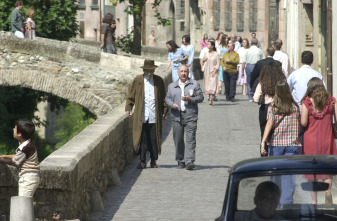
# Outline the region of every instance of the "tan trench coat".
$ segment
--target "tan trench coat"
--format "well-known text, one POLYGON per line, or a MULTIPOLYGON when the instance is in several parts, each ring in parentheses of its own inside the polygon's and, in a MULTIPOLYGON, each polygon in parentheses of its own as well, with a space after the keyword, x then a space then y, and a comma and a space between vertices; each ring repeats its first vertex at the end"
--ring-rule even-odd
MULTIPOLYGON (((126 102, 125 111, 131 111, 134 105, 133 120, 133 141, 135 154, 139 154, 138 153, 140 146, 141 135, 143 122, 144 101, 145 97, 144 92, 144 75, 138 75, 134 79, 127 98, 126 102)), ((165 102, 165 98, 166 94, 164 82, 163 82, 162 78, 156 75, 153 75, 154 81, 154 87, 156 115, 156 133, 157 137, 158 153, 161 154, 161 148, 162 126, 162 116, 167 114, 168 110, 167 106, 165 102)))

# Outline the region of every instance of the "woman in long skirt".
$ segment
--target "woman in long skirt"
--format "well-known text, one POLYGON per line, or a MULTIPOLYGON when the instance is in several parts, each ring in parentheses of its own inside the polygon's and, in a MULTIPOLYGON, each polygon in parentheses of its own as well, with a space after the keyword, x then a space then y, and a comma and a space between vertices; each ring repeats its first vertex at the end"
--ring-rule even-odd
POLYGON ((219 54, 216 52, 215 43, 214 41, 209 41, 207 46, 209 50, 209 51, 205 56, 203 60, 205 66, 204 71, 204 92, 209 95, 209 105, 213 105, 213 97, 218 95, 217 94, 218 73, 219 70, 220 62, 219 54))

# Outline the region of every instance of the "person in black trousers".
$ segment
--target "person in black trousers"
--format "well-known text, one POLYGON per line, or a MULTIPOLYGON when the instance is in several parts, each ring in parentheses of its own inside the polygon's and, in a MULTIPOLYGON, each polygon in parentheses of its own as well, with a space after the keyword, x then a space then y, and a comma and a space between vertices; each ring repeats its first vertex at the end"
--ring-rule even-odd
POLYGON ((250 84, 250 87, 253 93, 255 93, 256 88, 259 82, 258 79, 260 75, 261 71, 264 66, 273 62, 275 62, 281 66, 282 66, 282 63, 278 61, 273 59, 273 56, 275 52, 275 49, 272 47, 268 47, 266 51, 266 58, 259 61, 256 64, 251 75, 251 79, 250 82, 246 82, 250 84))

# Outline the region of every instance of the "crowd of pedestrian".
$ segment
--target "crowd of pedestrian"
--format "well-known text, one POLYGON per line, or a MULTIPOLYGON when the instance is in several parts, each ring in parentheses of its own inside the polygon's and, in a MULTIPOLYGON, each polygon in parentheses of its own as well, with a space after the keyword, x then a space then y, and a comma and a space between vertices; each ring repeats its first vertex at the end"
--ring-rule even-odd
MULTIPOLYGON (((237 102, 236 95, 236 85, 242 85, 244 95, 248 96, 248 101, 260 104, 258 119, 260 124, 261 142, 259 149, 261 156, 274 156, 304 154, 322 154, 337 155, 336 147, 332 125, 332 118, 337 108, 336 100, 328 94, 321 74, 310 67, 313 62, 313 52, 304 50, 301 56, 303 66, 290 74, 288 54, 282 49, 283 43, 281 39, 276 40, 271 47, 267 48, 264 53, 260 48, 261 44, 253 32, 251 40, 233 34, 229 36, 220 31, 215 39, 205 34, 200 42, 202 49, 199 56, 201 69, 203 73, 204 89, 202 93, 198 82, 194 78, 192 70, 194 55, 194 49, 189 35, 183 35, 181 48, 172 40, 167 42, 167 47, 169 52, 167 65, 165 71, 172 65, 172 78, 173 82, 169 87, 165 101, 171 109, 175 120, 173 130, 174 141, 176 148, 176 158, 179 168, 193 169, 195 156, 195 132, 197 121, 193 116, 197 116, 197 104, 203 100, 203 93, 208 95, 208 102, 211 106, 221 91, 224 83, 224 93, 226 97, 226 101, 237 102), (186 146, 182 135, 186 132, 186 146), (326 134, 323 138, 322 134, 326 134)), ((272 181, 278 185, 281 190, 280 204, 288 204, 293 202, 292 198, 295 188, 294 178, 288 176, 282 177, 275 176, 272 181)), ((326 203, 332 203, 331 188, 332 176, 315 177, 324 181, 330 185, 326 193, 326 203)), ((317 198, 314 192, 312 196, 312 203, 317 205, 317 198)), ((307 176, 308 181, 314 179, 313 177, 307 176)))
MULTIPOLYGON (((259 150, 261 157, 303 154, 337 155, 334 131, 332 126, 333 116, 337 114, 337 100, 328 93, 321 74, 311 67, 314 60, 313 53, 307 50, 302 52, 301 57, 302 67, 290 74, 288 54, 282 49, 283 43, 279 38, 264 52, 260 49, 261 43, 256 37, 256 33, 251 33, 251 41, 233 33, 229 36, 220 31, 215 39, 205 33, 200 43, 202 49, 199 56, 201 69, 203 73, 204 91, 194 77, 193 66, 195 47, 191 43, 191 38, 188 34, 183 36, 181 46, 172 40, 166 42, 168 52, 168 63, 164 71, 171 67, 172 81, 165 92, 164 80, 153 73, 157 67, 153 60, 144 60, 143 73, 134 79, 128 95, 125 109, 127 117, 133 116, 133 142, 135 152, 140 155, 140 162, 137 169, 146 169, 146 152, 150 153, 150 168, 158 168, 157 162, 161 149, 162 120, 167 118, 169 107, 173 118, 173 137, 176 150, 175 158, 179 168, 185 168, 192 171, 195 167, 196 134, 198 114, 198 104, 204 100, 203 93, 207 95, 209 106, 216 100, 223 90, 227 101, 236 102, 236 85, 242 85, 242 94, 248 97, 249 102, 259 103, 259 119, 261 139, 259 150)), ((15 155, 0 156, 0 162, 10 164, 24 165, 19 177, 29 177, 33 180, 24 185, 19 184, 19 195, 33 195, 39 183, 38 173, 39 169, 35 147, 30 138, 35 130, 33 124, 26 120, 22 120, 15 124, 14 137, 20 141, 20 145, 15 155), (31 172, 27 172, 25 165, 30 162, 34 164, 31 172), (31 188, 26 187, 31 183, 35 184, 31 188), (25 130, 29 130, 29 135, 25 136, 25 130)), ((34 18, 37 11, 32 7, 26 11, 25 20, 23 20, 20 12, 23 7, 23 1, 17 1, 11 15, 11 26, 13 35, 19 38, 36 39, 34 18)), ((101 49, 108 53, 116 54, 115 36, 116 24, 112 14, 107 13, 102 20, 101 31, 101 49)), ((273 176, 271 181, 277 184, 281 191, 279 205, 293 203, 293 196, 295 189, 295 183, 292 176, 273 176)), ((327 204, 332 204, 331 188, 332 184, 332 175, 319 175, 315 177, 306 174, 305 179, 312 180, 320 179, 329 184, 329 188, 325 191, 325 200, 327 204)), ((153 29, 147 39, 147 46, 157 46, 157 40, 153 29)), ((312 203, 317 205, 317 192, 312 192, 312 203)))

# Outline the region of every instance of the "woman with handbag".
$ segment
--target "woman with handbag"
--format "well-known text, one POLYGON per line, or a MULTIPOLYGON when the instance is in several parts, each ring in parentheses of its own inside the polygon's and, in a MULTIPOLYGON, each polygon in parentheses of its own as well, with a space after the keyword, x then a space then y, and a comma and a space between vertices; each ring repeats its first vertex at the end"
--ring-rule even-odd
POLYGON ((172 64, 172 81, 174 82, 178 80, 179 79, 178 74, 178 70, 179 66, 183 64, 187 64, 189 56, 188 53, 181 48, 172 40, 171 40, 167 42, 166 43, 169 53, 168 56, 168 63, 164 71, 165 73, 172 64))
MULTIPOLYGON (((257 87, 253 97, 254 101, 260 105, 259 112, 259 122, 260 126, 261 138, 262 140, 263 135, 267 122, 267 113, 269 105, 274 101, 275 89, 276 85, 278 81, 286 79, 281 67, 277 62, 272 62, 272 63, 265 65, 261 71, 259 79, 259 83, 257 87)), ((266 152, 268 152, 268 148, 265 143, 266 152)), ((261 154, 261 157, 268 155, 266 154, 261 154)))
MULTIPOLYGON (((268 141, 269 148, 268 149, 268 155, 271 156, 294 155, 299 154, 301 145, 298 140, 298 136, 300 129, 299 113, 300 114, 298 105, 293 98, 288 84, 285 78, 282 80, 277 82, 275 89, 275 94, 273 103, 268 107, 267 122, 261 144, 261 154, 266 154, 265 145, 266 141, 268 141), (269 133, 272 133, 269 142, 268 139, 269 133)), ((281 176, 272 176, 271 181, 275 183, 280 187, 281 191, 280 206, 293 203, 293 196, 295 189, 295 176, 291 175, 285 175, 281 176)))
POLYGON ((220 63, 220 59, 219 55, 216 50, 214 41, 209 41, 207 47, 209 50, 206 54, 203 60, 203 63, 207 62, 207 63, 204 67, 204 90, 205 94, 209 95, 209 105, 213 105, 213 98, 217 96, 217 92, 218 74, 220 63))
MULTIPOLYGON (((328 93, 321 79, 315 77, 308 82, 308 87, 305 95, 302 100, 301 120, 301 124, 305 129, 303 143, 303 154, 310 155, 314 154, 321 155, 337 155, 335 139, 332 123, 333 115, 336 115, 336 99, 328 94, 328 93)), ((329 188, 325 193, 325 203, 331 206, 332 202, 331 190, 332 178, 330 175, 317 175, 314 177, 310 174, 305 177, 310 180, 319 179, 329 184, 329 188)), ((317 192, 312 192, 312 203, 317 205, 317 192)))

